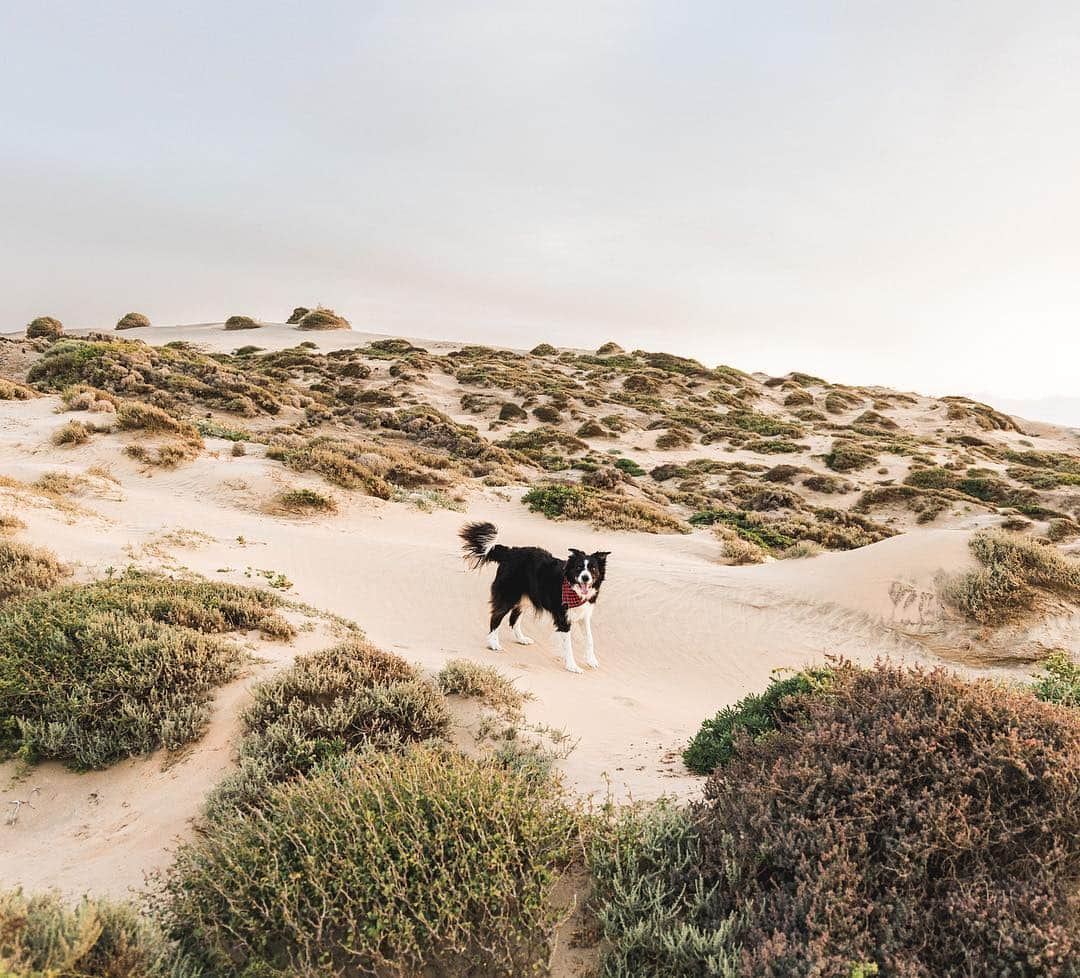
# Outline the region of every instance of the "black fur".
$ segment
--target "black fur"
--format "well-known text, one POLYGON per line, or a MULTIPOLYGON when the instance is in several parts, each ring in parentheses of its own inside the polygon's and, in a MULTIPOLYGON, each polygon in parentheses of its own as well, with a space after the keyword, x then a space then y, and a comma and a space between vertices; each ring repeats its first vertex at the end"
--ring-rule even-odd
POLYGON ((511 627, 515 625, 522 611, 522 603, 526 598, 537 610, 549 613, 553 617, 557 631, 568 632, 571 625, 562 598, 563 581, 577 582, 584 571, 592 576, 591 586, 595 590, 588 602, 596 603, 605 575, 608 552, 587 553, 572 548, 568 560, 560 560, 544 549, 535 547, 508 547, 493 543, 497 535, 497 528, 489 522, 467 524, 460 532, 465 559, 476 569, 487 563, 497 564, 498 568, 491 589, 491 614, 489 631, 495 632, 508 614, 511 627))

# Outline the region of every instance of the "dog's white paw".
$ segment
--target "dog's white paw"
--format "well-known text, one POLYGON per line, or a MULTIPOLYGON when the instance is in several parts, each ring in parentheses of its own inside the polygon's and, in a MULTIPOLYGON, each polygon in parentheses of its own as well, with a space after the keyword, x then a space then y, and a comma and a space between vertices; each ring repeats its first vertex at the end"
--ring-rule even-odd
POLYGON ((599 661, 594 657, 587 657, 585 661, 586 665, 591 668, 595 669, 599 667, 599 661))
POLYGON ((502 652, 503 650, 498 637, 493 636, 489 636, 486 643, 488 649, 495 652, 502 652))
POLYGON ((530 637, 526 635, 516 635, 515 638, 515 642, 520 645, 526 646, 534 644, 534 640, 530 637))
POLYGON ((584 670, 575 664, 567 664, 565 667, 567 671, 577 674, 582 674, 584 670))

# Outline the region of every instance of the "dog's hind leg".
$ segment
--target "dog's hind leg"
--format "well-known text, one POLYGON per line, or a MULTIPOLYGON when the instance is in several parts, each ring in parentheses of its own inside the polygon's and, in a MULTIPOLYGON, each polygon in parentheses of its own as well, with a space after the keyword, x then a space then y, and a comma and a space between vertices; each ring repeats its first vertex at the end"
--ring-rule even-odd
POLYGON ((503 651, 499 638, 499 628, 503 619, 512 609, 511 605, 506 604, 505 600, 499 599, 493 591, 491 602, 490 630, 487 639, 487 646, 490 650, 498 652, 503 651))
POLYGON ((522 612, 520 606, 516 606, 510 613, 509 620, 513 633, 515 641, 519 644, 524 645, 529 645, 533 644, 533 639, 526 635, 523 631, 520 624, 520 619, 522 612))

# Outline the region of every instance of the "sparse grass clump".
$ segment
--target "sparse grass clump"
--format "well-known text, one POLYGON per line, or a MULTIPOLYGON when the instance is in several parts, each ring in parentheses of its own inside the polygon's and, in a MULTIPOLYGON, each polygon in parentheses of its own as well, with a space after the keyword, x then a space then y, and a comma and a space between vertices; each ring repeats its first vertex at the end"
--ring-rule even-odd
POLYGON ((721 540, 723 556, 728 562, 734 565, 751 565, 763 563, 768 552, 757 544, 741 537, 732 529, 723 523, 713 526, 714 534, 721 540))
POLYGON ((511 716, 519 716, 525 702, 532 697, 516 687, 513 682, 494 667, 463 659, 451 659, 437 675, 438 685, 444 694, 479 698, 493 708, 511 716))
POLYGON ((319 306, 305 314, 297 323, 297 327, 302 330, 328 330, 351 329, 350 323, 343 317, 338 315, 331 309, 319 306))
POLYGON ((238 769, 216 788, 208 802, 208 813, 216 819, 234 810, 262 806, 268 787, 308 774, 329 761, 368 747, 390 749, 414 742, 442 738, 449 727, 449 714, 441 693, 403 660, 358 638, 301 657, 284 673, 255 687, 253 703, 242 716, 243 735, 238 752, 238 769))
POLYGON ((650 504, 584 486, 549 484, 532 488, 522 497, 522 501, 532 512, 539 512, 553 520, 569 519, 585 521, 602 528, 626 530, 637 530, 653 533, 675 532, 688 533, 690 528, 681 520, 650 504))
POLYGON ((1042 596, 1053 595, 1075 602, 1080 601, 1080 561, 1068 558, 1052 546, 1032 538, 997 530, 976 532, 969 545, 982 567, 949 582, 945 588, 945 597, 963 613, 983 624, 998 624, 1022 612, 1034 609, 1042 596))
POLYGON ((12 513, 0 513, 0 533, 9 533, 25 529, 26 525, 23 521, 12 513))
POLYGON ((416 747, 391 754, 367 751, 348 763, 329 763, 307 778, 267 790, 262 818, 235 812, 215 820, 213 832, 182 847, 163 887, 169 928, 184 949, 219 978, 259 975, 428 975, 479 974, 509 978, 534 973, 546 956, 546 937, 556 918, 550 899, 552 888, 570 857, 575 821, 553 781, 518 774, 493 762, 471 760, 446 749, 416 747))
MULTIPOLYGON (((69 572, 50 551, 33 547, 9 540, 0 539, 0 602, 5 602, 26 595, 54 587, 69 572)), ((0 516, 0 525, 7 529, 19 528, 24 525, 15 516, 0 516)))
POLYGON ((179 420, 160 408, 138 401, 121 401, 116 411, 117 427, 121 430, 142 432, 159 438, 164 436, 167 440, 150 448, 142 444, 127 445, 125 451, 129 456, 147 464, 169 469, 199 456, 204 446, 198 430, 190 422, 179 420))
POLYGON ((59 339, 63 333, 63 326, 61 322, 53 317, 44 316, 35 318, 26 326, 26 335, 28 339, 43 338, 53 340, 59 339))
POLYGON ((224 329, 228 331, 234 331, 260 328, 263 324, 249 316, 241 315, 232 315, 224 322, 224 329))
POLYGON ((235 676, 244 654, 236 644, 216 637, 221 632, 268 627, 279 633, 283 620, 275 613, 280 601, 268 592, 217 583, 179 580, 131 571, 121 578, 60 588, 6 603, 0 611, 0 753, 16 753, 28 760, 59 759, 77 769, 101 768, 125 757, 164 747, 174 749, 200 736, 208 722, 212 690, 235 676))
POLYGON ((159 925, 141 914, 131 905, 86 897, 70 907, 55 893, 27 896, 17 889, 0 893, 0 973, 8 978, 196 978, 196 970, 164 935, 159 925))
POLYGON ((310 489, 303 488, 283 491, 274 497, 275 508, 281 512, 297 514, 320 513, 328 514, 337 512, 338 508, 336 501, 332 497, 310 489))
POLYGON ((144 314, 136 312, 129 312, 120 318, 116 324, 115 329, 119 331, 135 328, 145 328, 151 325, 149 318, 144 314))
POLYGON ((0 401, 9 400, 28 400, 38 397, 37 392, 24 385, 0 376, 0 401))
POLYGON ((83 444, 88 440, 91 434, 91 429, 81 422, 77 421, 69 421, 53 432, 50 438, 51 443, 58 446, 83 444))

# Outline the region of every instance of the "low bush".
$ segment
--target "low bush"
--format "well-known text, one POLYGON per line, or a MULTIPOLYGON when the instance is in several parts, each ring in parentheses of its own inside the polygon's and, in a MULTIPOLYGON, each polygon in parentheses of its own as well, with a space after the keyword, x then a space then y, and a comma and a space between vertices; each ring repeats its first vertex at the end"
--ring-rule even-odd
POLYGON ((381 650, 358 638, 299 658, 286 672, 255 687, 253 704, 242 714, 242 737, 238 751, 238 768, 211 793, 206 810, 217 819, 232 811, 262 806, 268 787, 311 773, 317 766, 368 746, 388 748, 445 736, 450 718, 441 694, 401 658, 381 650))
POLYGON ((791 464, 782 463, 772 467, 763 474, 762 478, 766 481, 774 483, 789 484, 793 481, 794 477, 801 471, 799 467, 791 464))
POLYGON ((748 695, 732 706, 723 708, 712 718, 704 722, 683 753, 684 764, 692 771, 699 774, 711 774, 718 766, 727 762, 734 755, 737 735, 743 734, 751 739, 759 739, 774 730, 801 707, 793 697, 826 687, 831 673, 825 669, 814 669, 781 678, 773 678, 764 693, 748 695))
POLYGON ((530 355, 538 357, 551 357, 557 355, 558 351, 555 347, 547 343, 540 343, 531 350, 530 355))
POLYGON ((503 421, 510 421, 523 420, 527 419, 527 413, 521 407, 514 403, 507 401, 502 404, 499 413, 499 419, 503 421))
MULTIPOLYGON (((24 595, 54 587, 68 572, 52 552, 8 540, 0 540, 0 602, 6 602, 24 595)), ((10 524, 10 528, 18 528, 22 523, 15 517, 6 517, 2 519, 10 524)))
POLYGON ((552 405, 542 404, 533 408, 532 413, 538 420, 546 424, 556 424, 561 421, 562 416, 559 410, 552 405))
POLYGON ((718 524, 713 528, 722 542, 723 557, 733 565, 749 565, 760 564, 764 562, 767 552, 755 543, 742 538, 733 530, 723 524, 718 524))
POLYGON ((25 529, 26 525, 22 520, 13 514, 9 513, 0 513, 0 533, 8 533, 20 530, 25 529))
POLYGON ((135 328, 145 328, 151 325, 149 318, 144 314, 136 312, 129 312, 120 318, 116 324, 115 329, 119 331, 135 328))
POLYGON ((531 696, 516 687, 513 682, 494 667, 463 659, 451 659, 436 676, 439 687, 444 694, 479 698, 494 709, 511 716, 520 715, 522 708, 531 696))
POLYGON ((689 431, 680 427, 673 427, 664 432, 657 437, 656 444, 656 448, 662 450, 670 450, 686 448, 693 444, 693 437, 689 431))
POLYGON ((829 468, 839 472, 845 472, 859 470, 877 463, 877 455, 855 442, 838 439, 833 442, 829 453, 825 457, 824 461, 829 468))
POLYGON ((601 345, 596 351, 596 355, 601 356, 607 356, 625 353, 625 350, 618 344, 612 341, 608 341, 601 345))
POLYGON ((304 315, 296 325, 300 330, 328 330, 351 329, 350 323, 345 318, 338 315, 331 309, 319 306, 304 315))
POLYGON ((647 474, 645 469, 632 459, 624 457, 614 460, 614 467, 631 476, 636 478, 641 477, 647 474))
POLYGON ((168 929, 186 950, 216 976, 353 975, 454 975, 521 976, 539 970, 547 956, 547 939, 555 920, 550 894, 570 856, 575 822, 554 782, 518 774, 491 762, 474 761, 445 749, 416 747, 399 753, 366 752, 350 762, 326 764, 310 777, 267 790, 264 818, 237 812, 216 820, 213 833, 181 847, 162 888, 168 929))
POLYGON ((85 897, 71 908, 56 893, 26 896, 18 889, 0 893, 0 974, 8 978, 197 978, 198 969, 183 957, 162 932, 160 926, 141 914, 133 906, 85 897))
POLYGON ((1055 548, 1032 538, 997 530, 987 530, 974 534, 970 541, 971 549, 982 567, 947 582, 944 588, 944 596, 963 613, 983 624, 998 624, 1021 612, 1035 609, 1041 597, 1053 594, 1074 602, 1080 601, 1080 561, 1068 558, 1055 548))
POLYGON ((0 755, 16 752, 29 761, 55 758, 77 769, 100 768, 125 757, 163 747, 174 749, 200 736, 208 722, 212 690, 235 676, 244 655, 239 646, 217 637, 218 633, 257 628, 279 632, 292 629, 275 613, 280 601, 268 592, 217 583, 181 580, 131 571, 121 578, 55 589, 9 602, 0 607, 0 755))
POLYGON ((295 307, 291 314, 286 320, 286 324, 291 325, 297 325, 311 310, 306 307, 295 307))
POLYGON ((696 874, 678 881, 715 890, 708 912, 716 929, 731 927, 732 915, 748 914, 730 930, 741 974, 773 978, 880 974, 913 976, 970 975, 1073 978, 1080 951, 1077 880, 1080 876, 1080 715, 986 681, 969 683, 942 670, 906 672, 886 665, 867 670, 846 666, 834 670, 826 695, 801 695, 796 710, 765 738, 737 737, 733 755, 715 771, 694 814, 701 850, 696 874))
POLYGON ((681 520, 650 504, 613 495, 589 487, 551 484, 532 488, 522 496, 522 501, 532 512, 539 512, 553 520, 568 519, 581 520, 602 528, 645 531, 653 533, 672 532, 689 533, 689 527, 681 520))
POLYGON ((228 331, 235 331, 259 328, 264 324, 248 316, 241 315, 232 315, 224 322, 224 329, 228 331))
POLYGON ((26 336, 30 339, 40 338, 58 340, 63 334, 63 326, 61 322, 53 317, 44 316, 35 318, 26 326, 26 336))
POLYGON ((824 551, 820 544, 810 540, 801 540, 782 551, 778 556, 782 559, 804 559, 813 557, 818 555, 824 551))

